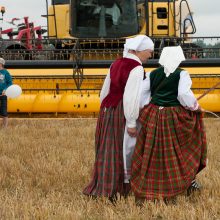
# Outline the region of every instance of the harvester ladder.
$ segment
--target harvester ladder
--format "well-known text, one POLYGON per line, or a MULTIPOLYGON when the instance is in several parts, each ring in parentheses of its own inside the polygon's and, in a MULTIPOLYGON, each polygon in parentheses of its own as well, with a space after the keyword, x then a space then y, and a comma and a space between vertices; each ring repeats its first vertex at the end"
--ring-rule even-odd
POLYGON ((184 35, 187 34, 195 34, 196 32, 196 28, 193 18, 189 5, 187 1, 188 0, 181 0, 180 4, 179 8, 180 6, 180 36, 184 38, 184 35), (183 22, 183 28, 181 24, 182 24, 182 7, 183 3, 185 3, 188 9, 189 14, 189 18, 186 18, 183 22), (188 31, 186 34, 185 30, 187 20, 189 23, 190 21, 190 23, 192 27, 192 32, 188 33, 188 31))

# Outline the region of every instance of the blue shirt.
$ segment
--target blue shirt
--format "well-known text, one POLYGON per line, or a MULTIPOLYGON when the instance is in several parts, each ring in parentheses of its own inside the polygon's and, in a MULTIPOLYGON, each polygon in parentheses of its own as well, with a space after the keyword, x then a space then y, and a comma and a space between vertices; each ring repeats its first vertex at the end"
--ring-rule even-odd
POLYGON ((2 94, 3 90, 5 90, 10 86, 12 85, 12 79, 9 73, 6 69, 1 69, 0 72, 0 94, 2 94))

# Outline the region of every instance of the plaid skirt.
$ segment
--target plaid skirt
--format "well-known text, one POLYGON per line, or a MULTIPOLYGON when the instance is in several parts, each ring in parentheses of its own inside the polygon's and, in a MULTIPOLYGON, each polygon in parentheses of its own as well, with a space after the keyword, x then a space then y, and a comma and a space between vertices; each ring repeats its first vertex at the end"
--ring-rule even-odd
POLYGON ((131 187, 136 197, 148 199, 163 198, 169 198, 177 195, 185 191, 190 185, 195 178, 196 174, 206 166, 207 146, 205 133, 201 113, 189 111, 180 106, 176 107, 165 107, 163 108, 149 103, 142 111, 139 118, 142 128, 137 138, 137 141, 132 160, 132 166, 131 187))
POLYGON ((97 123, 95 139, 95 161, 91 183, 83 190, 84 195, 99 196, 104 196, 109 197, 114 196, 117 192, 124 196, 127 192, 127 186, 124 182, 123 154, 123 141, 125 125, 125 120, 122 100, 116 108, 101 108, 100 111, 97 123))
POLYGON ((7 110, 7 96, 3 95, 4 96, 0 96, 0 116, 5 117, 9 116, 8 115, 7 110))

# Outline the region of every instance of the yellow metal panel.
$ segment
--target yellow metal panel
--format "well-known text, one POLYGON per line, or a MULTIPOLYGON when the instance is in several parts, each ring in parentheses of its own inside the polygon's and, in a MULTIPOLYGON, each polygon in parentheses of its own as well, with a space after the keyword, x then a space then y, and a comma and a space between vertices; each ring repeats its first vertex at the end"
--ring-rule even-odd
MULTIPOLYGON (((68 93, 71 93, 73 89, 76 89, 75 81, 72 77, 71 69, 64 70, 60 69, 61 70, 54 69, 36 70, 35 75, 32 75, 34 71, 25 69, 27 70, 11 70, 12 75, 16 77, 20 74, 24 76, 24 78, 14 78, 14 83, 20 85, 23 90, 27 90, 26 93, 31 94, 35 94, 40 92, 38 91, 33 91, 33 89, 38 90, 42 93, 52 94, 57 93, 61 94, 66 93, 66 90, 69 90, 68 93), (31 76, 39 76, 39 78, 30 78, 31 76), (64 71, 65 75, 61 76, 64 71), (55 76, 54 71, 57 71, 55 76), (25 76, 29 76, 29 77, 25 78, 25 76)), ((219 81, 219 77, 212 76, 209 74, 215 74, 220 76, 220 68, 214 67, 213 68, 207 67, 208 68, 200 67, 192 68, 183 68, 190 73, 192 78, 193 84, 193 88, 209 88, 216 84, 219 81), (199 74, 199 76, 196 75, 199 74)), ((85 78, 87 76, 91 79, 84 78, 82 82, 81 89, 101 89, 106 73, 107 75, 108 69, 102 69, 85 69, 84 74, 85 78)), ((145 68, 146 73, 147 72, 151 71, 155 68, 145 68)))
MULTIPOLYGON (((71 38, 71 36, 69 34, 69 5, 56 5, 55 8, 56 19, 57 33, 57 38, 71 38)), ((55 27, 54 16, 49 16, 49 36, 55 36, 56 32, 55 31, 55 27)), ((51 6, 50 5, 48 14, 51 15, 55 14, 54 13, 53 6, 51 6)))
POLYGON ((85 113, 89 113, 93 112, 97 113, 99 111, 100 103, 99 94, 97 93, 93 93, 91 94, 69 94, 63 95, 61 100, 59 104, 58 112, 66 112, 81 113, 81 112, 85 113))
POLYGON ((204 73, 204 75, 211 74, 219 74, 220 76, 220 67, 188 67, 184 68, 186 67, 182 68, 187 71, 191 74, 199 74, 203 75, 204 73))
MULTIPOLYGON (((219 74, 220 76, 220 67, 184 67, 183 69, 187 71, 191 74, 199 74, 203 75, 204 73, 204 75, 211 74, 219 74)), ((145 68, 145 71, 148 72, 153 70, 156 68, 145 68)))
MULTIPOLYGON (((58 76, 73 75, 73 69, 8 69, 10 72, 12 76, 58 76)), ((183 69, 187 70, 190 74, 220 74, 220 68, 218 67, 187 67, 183 69)), ((107 74, 108 72, 108 68, 102 68, 98 69, 92 68, 94 69, 90 69, 85 68, 83 71, 84 75, 99 75, 103 76, 107 74)), ((156 68, 145 68, 145 71, 148 72, 153 70, 156 68)))
POLYGON ((61 98, 61 95, 57 95, 47 94, 48 95, 42 94, 37 94, 35 101, 34 99, 33 108, 33 112, 57 112, 58 108, 58 104, 61 98))
MULTIPOLYGON (((73 75, 73 69, 69 68, 71 69, 8 69, 10 72, 12 76, 58 76, 73 75)), ((83 71, 85 76, 86 75, 106 75, 108 71, 108 68, 92 69, 86 69, 86 67, 83 71)))
POLYGON ((43 112, 42 113, 62 112, 79 113, 96 113, 99 111, 100 103, 99 92, 88 92, 86 93, 74 92, 71 94, 54 95, 48 94, 38 94, 32 95, 22 94, 19 98, 15 99, 8 99, 8 112, 25 112, 30 113, 34 112, 37 113, 43 112))
POLYGON ((174 4, 173 2, 167 3, 169 2, 150 2, 148 3, 149 9, 148 14, 149 12, 149 36, 175 36, 175 17, 173 16, 174 14, 174 4), (157 17, 157 8, 166 8, 168 15, 167 13, 167 18, 162 19, 157 17), (164 25, 168 26, 168 29, 163 30, 159 29, 158 30, 158 26, 164 26, 164 25), (153 15, 152 13, 153 11, 153 15), (153 24, 153 28, 152 27, 153 24), (153 30, 153 33, 152 31, 153 30))
POLYGON ((32 112, 33 110, 33 104, 36 98, 36 94, 32 95, 24 95, 24 94, 19 97, 14 99, 8 99, 8 111, 11 112, 32 112))
MULTIPOLYGON (((220 94, 209 94, 207 95, 200 100, 199 99, 199 104, 206 110, 214 112, 220 112, 220 94)), ((196 94, 196 97, 198 97, 202 94, 196 94)))

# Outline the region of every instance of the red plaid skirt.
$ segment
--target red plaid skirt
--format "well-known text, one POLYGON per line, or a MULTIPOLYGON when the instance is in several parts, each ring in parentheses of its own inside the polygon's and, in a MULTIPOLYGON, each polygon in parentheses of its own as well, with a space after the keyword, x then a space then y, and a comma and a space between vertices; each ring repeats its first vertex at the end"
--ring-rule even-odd
POLYGON ((127 192, 127 187, 124 183, 123 153, 123 141, 125 124, 125 120, 122 100, 116 108, 101 108, 98 119, 96 130, 95 143, 96 148, 95 155, 96 153, 94 168, 91 182, 89 184, 82 192, 87 195, 100 196, 105 196, 110 197, 118 193, 123 195, 127 192))
POLYGON ((131 184, 132 190, 137 197, 149 199, 160 198, 170 198, 185 191, 190 185, 192 180, 194 180, 197 173, 206 166, 207 147, 206 138, 201 113, 189 111, 180 106, 176 107, 165 107, 161 109, 160 107, 152 104, 150 104, 142 110, 139 119, 142 125, 142 128, 138 136, 137 141, 132 160, 132 169, 131 184))

